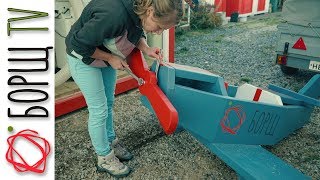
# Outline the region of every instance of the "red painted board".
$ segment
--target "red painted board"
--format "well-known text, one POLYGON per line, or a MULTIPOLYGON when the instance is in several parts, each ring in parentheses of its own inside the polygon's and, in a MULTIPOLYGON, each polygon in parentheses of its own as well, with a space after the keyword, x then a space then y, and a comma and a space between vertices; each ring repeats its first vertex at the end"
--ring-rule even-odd
MULTIPOLYGON (((69 113, 84 107, 86 107, 86 103, 84 98, 81 92, 77 92, 72 95, 65 97, 60 98, 55 100, 55 115, 56 119, 58 117, 69 113)), ((118 80, 117 81, 115 92, 115 95, 120 94, 127 91, 138 87, 137 81, 131 77, 125 77, 118 80)))
POLYGON ((139 90, 142 95, 146 96, 150 103, 163 129, 166 134, 172 134, 176 130, 178 123, 178 114, 176 110, 169 100, 166 96, 158 86, 157 83, 157 79, 154 72, 150 71, 145 61, 141 51, 135 48, 131 54, 128 59, 128 63, 130 68, 135 75, 143 79, 145 83, 143 85, 139 86, 139 90))

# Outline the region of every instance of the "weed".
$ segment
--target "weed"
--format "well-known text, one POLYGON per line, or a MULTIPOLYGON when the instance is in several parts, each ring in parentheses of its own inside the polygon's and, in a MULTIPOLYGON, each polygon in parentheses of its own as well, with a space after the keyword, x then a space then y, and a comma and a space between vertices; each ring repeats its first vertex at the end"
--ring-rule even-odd
POLYGON ((184 47, 179 50, 182 52, 188 52, 189 50, 189 48, 185 47, 184 47))
POLYGON ((183 47, 175 52, 177 53, 175 54, 184 54, 188 52, 189 52, 189 48, 187 47, 183 47))
POLYGON ((197 11, 195 11, 191 13, 190 24, 192 29, 202 29, 213 28, 221 26, 222 22, 221 17, 217 16, 216 13, 215 14, 213 10, 214 8, 215 7, 207 4, 206 5, 202 5, 198 7, 197 11))
POLYGON ((251 79, 247 78, 242 78, 239 80, 247 83, 251 82, 251 79))
POLYGON ((220 35, 215 38, 215 42, 219 43, 220 42, 221 42, 224 37, 224 35, 220 35))

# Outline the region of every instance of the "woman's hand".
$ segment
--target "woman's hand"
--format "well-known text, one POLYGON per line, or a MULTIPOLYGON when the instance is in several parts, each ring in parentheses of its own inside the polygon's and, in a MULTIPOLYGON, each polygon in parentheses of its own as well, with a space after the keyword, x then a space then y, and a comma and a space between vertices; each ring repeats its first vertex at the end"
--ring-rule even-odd
POLYGON ((129 67, 129 66, 126 62, 125 60, 124 60, 120 57, 116 55, 112 55, 110 59, 109 58, 108 62, 112 67, 113 68, 117 70, 124 70, 124 69, 129 67))
POLYGON ((114 55, 110 53, 105 52, 97 48, 96 49, 94 53, 91 57, 97 59, 104 60, 102 61, 107 61, 111 66, 113 68, 117 70, 123 70, 128 67, 129 67, 125 60, 120 57, 116 55, 114 55))
POLYGON ((157 59, 162 60, 163 58, 161 51, 161 49, 157 47, 149 47, 147 43, 145 38, 141 38, 137 46, 137 48, 143 52, 143 53, 152 58, 156 58, 157 59))
POLYGON ((156 58, 157 59, 162 60, 163 58, 161 51, 161 49, 157 47, 147 47, 146 49, 145 47, 144 53, 148 56, 152 58, 156 58))

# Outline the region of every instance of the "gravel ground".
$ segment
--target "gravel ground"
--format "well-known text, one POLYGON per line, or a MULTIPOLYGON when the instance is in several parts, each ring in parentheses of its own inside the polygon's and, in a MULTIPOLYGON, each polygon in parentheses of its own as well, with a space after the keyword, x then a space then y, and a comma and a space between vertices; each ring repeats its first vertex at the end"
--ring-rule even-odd
MULTIPOLYGON (((176 63, 198 67, 220 74, 230 84, 240 85, 247 81, 256 86, 266 88, 269 83, 297 91, 316 73, 301 71, 293 76, 285 76, 274 63, 275 57, 275 47, 278 35, 276 26, 279 22, 279 13, 270 15, 261 15, 249 18, 246 23, 230 23, 222 28, 203 31, 189 31, 176 38, 176 63)), ((116 97, 115 110, 115 126, 118 136, 134 155, 134 159, 124 163, 135 169, 126 179, 237 179, 236 173, 226 165, 190 135, 184 131, 168 136, 163 133, 154 115, 141 105, 138 91, 134 90, 116 97)), ((85 108, 78 111, 59 118, 56 123, 55 165, 56 179, 111 179, 108 174, 96 172, 95 167, 96 158, 87 130, 87 122, 88 112, 85 108)), ((315 179, 320 179, 320 108, 315 108, 311 118, 311 122, 276 145, 265 147, 270 151, 307 175, 315 179)))

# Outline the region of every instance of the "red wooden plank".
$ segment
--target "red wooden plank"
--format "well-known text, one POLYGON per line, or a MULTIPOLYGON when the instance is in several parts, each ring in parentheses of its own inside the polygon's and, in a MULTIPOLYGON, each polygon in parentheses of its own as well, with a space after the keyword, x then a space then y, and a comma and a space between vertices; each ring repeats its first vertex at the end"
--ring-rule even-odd
POLYGON ((73 95, 65 97, 60 98, 55 101, 55 117, 58 117, 76 110, 82 108, 86 106, 86 104, 83 96, 81 92, 77 92, 73 94, 73 95))
POLYGON ((125 77, 118 80, 117 81, 115 92, 115 95, 117 95, 125 92, 129 90, 131 90, 138 87, 138 84, 136 80, 129 76, 125 77))
POLYGON ((169 31, 169 62, 174 63, 174 59, 175 45, 175 28, 173 27, 174 28, 170 28, 169 31))
MULTIPOLYGON (((134 74, 143 79, 144 79, 145 83, 141 86, 139 86, 139 90, 142 95, 146 96, 150 103, 162 127, 166 134, 172 134, 176 130, 178 123, 178 113, 174 106, 172 105, 170 101, 160 88, 157 83, 157 79, 154 72, 150 71, 141 51, 135 48, 131 54, 130 60, 128 62, 130 68, 134 74)), ((162 62, 160 65, 162 66, 162 62)))
MULTIPOLYGON (((58 117, 69 113, 84 107, 86 106, 86 103, 84 98, 81 92, 77 92, 72 95, 65 97, 60 98, 55 100, 55 115, 56 119, 58 117)), ((116 86, 115 95, 117 95, 127 91, 138 87, 137 81, 131 77, 125 77, 118 80, 116 86)))

